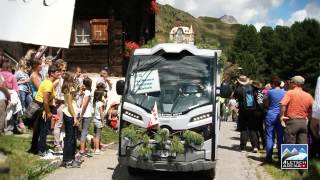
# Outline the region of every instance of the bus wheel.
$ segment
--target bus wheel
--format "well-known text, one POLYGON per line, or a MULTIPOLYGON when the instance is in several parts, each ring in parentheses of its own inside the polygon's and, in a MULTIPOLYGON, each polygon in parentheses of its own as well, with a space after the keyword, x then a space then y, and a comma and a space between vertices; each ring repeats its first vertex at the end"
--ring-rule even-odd
POLYGON ((215 177, 215 169, 211 169, 209 170, 203 171, 203 175, 207 178, 206 179, 210 180, 208 179, 213 180, 215 177))
POLYGON ((141 174, 141 172, 142 170, 137 168, 129 167, 128 166, 128 171, 129 175, 134 176, 139 176, 137 175, 141 174))

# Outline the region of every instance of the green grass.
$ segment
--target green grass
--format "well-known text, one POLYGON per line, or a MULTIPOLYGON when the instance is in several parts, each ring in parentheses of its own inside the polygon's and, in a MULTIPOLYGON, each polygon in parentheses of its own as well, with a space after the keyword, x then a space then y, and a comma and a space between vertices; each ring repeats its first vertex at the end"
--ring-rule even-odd
MULTIPOLYGON (((17 135, 0 136, 0 153, 2 153, 6 156, 5 160, 0 159, 0 180, 5 179, 41 179, 44 175, 50 173, 55 169, 52 167, 47 167, 51 160, 43 160, 39 158, 40 157, 26 152, 30 147, 31 141, 32 131, 28 131, 27 134, 21 135, 23 136, 17 135), (2 172, 3 169, 9 169, 9 172, 2 172)), ((102 143, 118 142, 118 136, 116 132, 109 128, 104 127, 102 131, 102 143)), ((47 146, 52 149, 53 147, 53 137, 49 135, 47 138, 47 146)), ((93 125, 90 128, 90 134, 93 134, 93 125)))
MULTIPOLYGON (((115 131, 108 127, 103 127, 102 130, 101 139, 102 143, 106 144, 109 143, 113 142, 117 143, 119 139, 117 138, 119 137, 117 133, 115 131)), ((93 124, 91 123, 89 130, 89 134, 94 135, 93 130, 93 124)))
POLYGON ((0 136, 0 151, 6 155, 6 159, 4 164, 1 166, 9 168, 9 172, 5 174, 0 174, 0 179, 17 179, 21 178, 32 179, 40 179, 43 175, 53 170, 51 168, 41 171, 37 170, 42 169, 47 166, 50 161, 40 159, 39 156, 27 153, 28 148, 29 150, 31 138, 29 137, 27 138, 10 135, 8 136, 0 136))
MULTIPOLYGON (((266 172, 272 176, 274 180, 303 180, 301 179, 308 180, 319 180, 320 178, 320 162, 318 159, 317 161, 313 160, 311 161, 309 161, 309 169, 307 170, 283 170, 280 168, 280 164, 278 162, 274 162, 270 164, 268 164, 264 163, 263 166, 266 172)), ((263 151, 260 151, 261 156, 264 160, 265 155, 266 157, 266 153, 263 149, 263 151)), ((276 151, 272 154, 276 154, 277 153, 276 151)), ((276 160, 278 159, 274 158, 275 161, 278 161, 276 160)))

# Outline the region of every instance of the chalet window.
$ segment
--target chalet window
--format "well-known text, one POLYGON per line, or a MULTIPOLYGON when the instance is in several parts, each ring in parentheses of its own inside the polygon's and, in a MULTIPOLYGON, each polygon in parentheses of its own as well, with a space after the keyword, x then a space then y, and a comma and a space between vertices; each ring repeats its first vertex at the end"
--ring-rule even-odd
POLYGON ((75 21, 74 30, 74 45, 90 45, 90 25, 89 21, 79 20, 80 21, 75 21))
POLYGON ((108 44, 108 19, 93 19, 90 21, 91 27, 91 43, 94 44, 100 45, 104 44, 108 44))

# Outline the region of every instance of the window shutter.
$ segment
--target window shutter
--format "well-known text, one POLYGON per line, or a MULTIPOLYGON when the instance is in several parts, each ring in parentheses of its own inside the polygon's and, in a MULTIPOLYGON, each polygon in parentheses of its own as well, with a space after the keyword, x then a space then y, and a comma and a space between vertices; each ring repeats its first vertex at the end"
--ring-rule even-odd
POLYGON ((90 21, 91 27, 91 43, 94 45, 104 45, 108 44, 108 19, 93 19, 90 21))

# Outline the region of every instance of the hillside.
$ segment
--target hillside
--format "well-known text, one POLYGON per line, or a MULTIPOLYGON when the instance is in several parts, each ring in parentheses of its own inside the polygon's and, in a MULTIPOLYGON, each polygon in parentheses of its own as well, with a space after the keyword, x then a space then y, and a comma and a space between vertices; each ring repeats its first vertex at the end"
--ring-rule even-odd
POLYGON ((195 18, 190 14, 186 12, 174 8, 168 5, 160 5, 160 10, 156 16, 156 36, 157 42, 168 42, 169 38, 169 33, 172 27, 176 26, 176 25, 180 24, 184 26, 188 26, 192 25, 195 33, 195 41, 196 45, 201 46, 212 47, 225 48, 230 47, 237 31, 240 25, 236 24, 227 24, 221 21, 217 18, 209 17, 201 17, 195 18))

